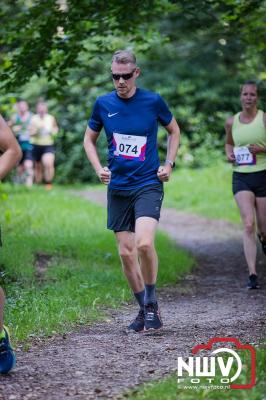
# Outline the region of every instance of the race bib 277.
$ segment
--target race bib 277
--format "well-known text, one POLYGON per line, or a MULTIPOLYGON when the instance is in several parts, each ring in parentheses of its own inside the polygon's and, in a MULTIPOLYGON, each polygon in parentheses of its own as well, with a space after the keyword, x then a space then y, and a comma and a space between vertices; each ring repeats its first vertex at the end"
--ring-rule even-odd
POLYGON ((247 165, 252 165, 256 164, 256 156, 252 154, 246 146, 242 146, 244 147, 234 147, 234 152, 236 165, 240 166, 247 165))

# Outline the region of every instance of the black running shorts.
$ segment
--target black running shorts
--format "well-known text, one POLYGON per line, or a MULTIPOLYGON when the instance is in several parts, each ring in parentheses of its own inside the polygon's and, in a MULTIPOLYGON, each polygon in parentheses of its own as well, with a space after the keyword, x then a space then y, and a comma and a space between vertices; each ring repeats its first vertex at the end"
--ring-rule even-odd
POLYGON ((262 171, 247 173, 243 173, 234 171, 233 174, 232 181, 232 185, 233 193, 234 195, 240 191, 250 191, 254 193, 255 197, 266 197, 266 170, 262 170, 262 171))
POLYGON ((24 161, 29 160, 33 161, 33 157, 32 150, 22 150, 22 158, 19 163, 19 165, 20 165, 24 163, 24 161))
POLYGON ((155 184, 146 186, 132 190, 124 190, 108 189, 107 197, 108 201, 108 213, 107 228, 116 232, 127 231, 135 232, 135 222, 138 217, 150 217, 159 220, 161 207, 164 195, 162 184, 155 184))
POLYGON ((55 146, 53 145, 38 145, 34 144, 33 146, 33 150, 32 152, 34 161, 39 162, 41 161, 43 155, 47 153, 50 153, 55 154, 55 146))

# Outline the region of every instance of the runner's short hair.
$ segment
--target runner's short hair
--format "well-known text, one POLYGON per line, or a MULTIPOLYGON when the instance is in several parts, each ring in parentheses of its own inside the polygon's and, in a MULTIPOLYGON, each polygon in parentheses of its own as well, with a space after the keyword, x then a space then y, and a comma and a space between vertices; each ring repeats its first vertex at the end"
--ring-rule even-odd
POLYGON ((39 97, 37 101, 37 104, 42 103, 46 103, 45 99, 43 97, 39 97))
POLYGON ((259 92, 259 85, 257 81, 255 80, 247 80, 241 85, 240 90, 240 94, 242 91, 244 86, 248 85, 252 85, 256 87, 257 89, 257 95, 259 92))
POLYGON ((112 59, 112 63, 115 62, 121 64, 126 64, 131 63, 135 65, 136 65, 136 58, 134 54, 130 51, 126 50, 117 50, 113 55, 112 59))

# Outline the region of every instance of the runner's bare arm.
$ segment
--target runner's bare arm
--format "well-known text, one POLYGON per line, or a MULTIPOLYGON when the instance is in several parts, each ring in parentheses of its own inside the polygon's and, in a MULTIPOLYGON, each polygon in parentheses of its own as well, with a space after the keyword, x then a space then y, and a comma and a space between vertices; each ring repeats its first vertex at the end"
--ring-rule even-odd
POLYGON ((10 119, 10 120, 7 121, 7 125, 12 129, 12 131, 15 135, 21 130, 22 126, 16 123, 16 116, 14 115, 12 115, 10 119))
POLYGON ((32 136, 37 135, 38 131, 38 129, 35 116, 33 116, 29 124, 29 130, 30 136, 32 136))
POLYGON ((165 128, 167 130, 168 134, 167 156, 166 159, 171 161, 174 162, 176 157, 179 146, 180 140, 180 130, 178 125, 174 117, 173 117, 171 121, 165 128))
POLYGON ((53 117, 53 130, 52 134, 55 136, 58 132, 59 130, 56 119, 53 117))
POLYGON ((167 130, 168 134, 167 153, 166 160, 168 161, 164 166, 160 166, 157 175, 159 179, 163 182, 167 182, 169 179, 172 171, 172 167, 169 162, 174 163, 178 149, 180 141, 180 130, 178 125, 174 117, 173 117, 171 121, 165 128, 167 130))
MULTIPOLYGON (((261 153, 266 153, 266 148, 265 146, 261 146, 256 144, 250 144, 248 147, 250 152, 254 154, 261 153)), ((263 118, 265 129, 266 127, 266 113, 263 114, 263 118)))
POLYGON ((0 158, 0 179, 7 175, 7 174, 17 163, 22 157, 22 153, 20 148, 12 132, 5 121, 0 114, 0 148, 3 153, 0 158))
POLYGON ((111 174, 110 170, 106 167, 102 167, 98 154, 96 144, 100 133, 95 131, 88 127, 87 127, 84 138, 84 146, 87 156, 93 167, 101 182, 105 184, 107 184, 110 182, 111 174))
POLYGON ((226 155, 229 162, 233 162, 235 161, 235 157, 233 152, 234 144, 232 133, 233 117, 229 117, 226 121, 225 126, 226 137, 225 148, 226 155))
POLYGON ((264 153, 266 153, 266 148, 265 146, 261 146, 256 144, 250 144, 248 147, 249 151, 253 154, 264 153))

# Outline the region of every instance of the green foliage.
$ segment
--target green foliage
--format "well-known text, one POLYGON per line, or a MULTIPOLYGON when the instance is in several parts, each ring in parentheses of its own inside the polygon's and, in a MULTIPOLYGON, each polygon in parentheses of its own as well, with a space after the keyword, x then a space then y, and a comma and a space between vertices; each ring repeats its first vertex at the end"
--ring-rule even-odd
MULTIPOLYGON (((266 97, 266 29, 265 22, 266 0, 221 0, 164 1, 152 0, 132 2, 118 1, 67 1, 68 8, 60 8, 57 1, 51 0, 40 1, 32 0, 26 2, 17 0, 14 5, 4 2, 0 12, 3 22, 0 27, 0 79, 3 90, 0 100, 1 111, 8 117, 17 96, 27 98, 33 110, 39 95, 49 99, 50 110, 56 117, 61 128, 57 143, 57 181, 62 183, 92 181, 96 180, 95 174, 86 159, 82 144, 87 121, 96 97, 113 89, 109 74, 111 54, 118 48, 126 48, 134 50, 142 70, 139 86, 158 91, 166 100, 180 125, 182 134, 179 164, 194 167, 212 165, 216 159, 223 158, 224 124, 226 118, 239 110, 239 85, 250 78, 260 80, 261 100, 260 107, 264 108, 266 97)), ((166 137, 162 130, 159 136, 159 151, 163 162, 166 152, 166 137)), ((105 164, 106 156, 105 139, 101 138, 99 149, 101 160, 105 164)))
MULTIPOLYGON (((193 167, 211 165, 216 156, 222 158, 224 139, 224 125, 226 118, 239 110, 239 87, 247 79, 263 80, 265 72, 265 44, 266 26, 263 20, 266 10, 266 1, 203 1, 177 3, 176 8, 157 24, 159 32, 169 39, 162 46, 152 45, 147 55, 143 56, 141 62, 144 72, 143 81, 147 87, 157 90, 165 97, 181 127, 182 134, 180 154, 181 158, 181 164, 188 164, 193 167), (248 35, 250 23, 258 33, 256 41, 253 35, 248 35)), ((264 108, 266 96, 266 83, 261 81, 261 100, 260 107, 264 108)), ((161 138, 159 148, 163 147, 161 138)))
POLYGON ((25 83, 34 74, 40 75, 45 73, 49 81, 55 81, 58 88, 66 85, 69 70, 73 68, 84 69, 88 66, 87 61, 106 53, 114 51, 113 44, 119 42, 119 37, 126 34, 129 40, 145 42, 145 38, 141 35, 143 24, 169 7, 168 1, 148 0, 138 0, 126 3, 122 0, 111 0, 107 2, 102 0, 69 0, 65 1, 43 0, 33 0, 28 2, 16 1, 15 6, 6 4, 1 11, 3 23, 0 33, 5 33, 0 41, 2 49, 0 81, 2 85, 9 90, 25 83))

